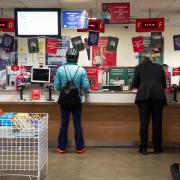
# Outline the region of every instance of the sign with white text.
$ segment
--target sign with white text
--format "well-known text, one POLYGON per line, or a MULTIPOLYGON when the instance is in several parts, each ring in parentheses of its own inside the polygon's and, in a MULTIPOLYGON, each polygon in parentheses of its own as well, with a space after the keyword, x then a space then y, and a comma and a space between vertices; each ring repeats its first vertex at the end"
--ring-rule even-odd
POLYGON ((164 18, 145 18, 141 19, 136 19, 136 32, 160 32, 164 31, 164 18))

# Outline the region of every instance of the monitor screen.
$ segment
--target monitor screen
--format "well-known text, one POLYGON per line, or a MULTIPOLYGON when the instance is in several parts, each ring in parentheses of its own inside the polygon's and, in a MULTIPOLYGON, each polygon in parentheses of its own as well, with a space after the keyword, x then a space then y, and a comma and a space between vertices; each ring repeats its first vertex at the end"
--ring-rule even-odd
POLYGON ((62 25, 63 28, 87 28, 88 24, 88 14, 87 10, 63 10, 62 15, 63 16, 62 25))
POLYGON ((64 10, 63 13, 63 19, 62 24, 63 28, 81 28, 81 18, 82 10, 64 10))
POLYGON ((50 82, 50 68, 37 68, 33 67, 32 69, 31 78, 31 82, 43 83, 50 82))
POLYGON ((18 8, 16 9, 15 10, 15 35, 18 36, 60 36, 61 33, 60 28, 61 14, 61 10, 59 9, 38 8, 18 8))

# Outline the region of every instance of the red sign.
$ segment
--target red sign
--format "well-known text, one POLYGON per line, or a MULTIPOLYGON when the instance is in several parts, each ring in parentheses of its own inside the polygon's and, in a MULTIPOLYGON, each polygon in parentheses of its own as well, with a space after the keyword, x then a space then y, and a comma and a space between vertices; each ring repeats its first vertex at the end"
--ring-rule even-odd
POLYGON ((41 89, 32 89, 32 100, 40 100, 41 98, 41 89))
POLYGON ((85 67, 86 71, 89 81, 90 86, 90 90, 95 91, 99 90, 98 89, 98 69, 94 67, 86 67, 86 69, 85 67))
POLYGON ((0 18, 0 31, 5 32, 14 32, 15 31, 14 28, 14 19, 12 18, 0 18))
POLYGON ((144 41, 142 36, 138 36, 140 37, 136 37, 132 38, 132 40, 134 52, 140 52, 144 51, 144 41))
POLYGON ((16 77, 16 88, 17 92, 18 90, 19 85, 24 84, 24 76, 22 74, 18 74, 16 77))
POLYGON ((88 28, 89 31, 101 32, 104 33, 105 31, 104 24, 102 19, 89 19, 88 28))
POLYGON ((180 75, 180 67, 176 67, 178 68, 173 68, 173 76, 180 75))
POLYGON ((171 72, 166 71, 165 73, 166 79, 166 85, 165 92, 170 93, 171 91, 171 72))
POLYGON ((91 31, 100 32, 104 33, 105 31, 105 29, 104 24, 102 19, 89 19, 88 24, 88 28, 87 29, 81 28, 83 29, 77 29, 77 32, 86 32, 91 31))
POLYGON ((136 19, 136 32, 160 32, 164 31, 164 18, 147 18, 143 19, 136 19))
POLYGON ((56 54, 57 53, 58 45, 58 39, 52 39, 48 38, 47 41, 47 46, 46 50, 47 54, 56 54))
POLYGON ((11 65, 11 70, 14 71, 18 71, 19 70, 19 66, 15 65, 13 65, 12 67, 11 65))
POLYGON ((102 19, 103 19, 105 24, 129 24, 130 22, 130 3, 102 3, 102 19))

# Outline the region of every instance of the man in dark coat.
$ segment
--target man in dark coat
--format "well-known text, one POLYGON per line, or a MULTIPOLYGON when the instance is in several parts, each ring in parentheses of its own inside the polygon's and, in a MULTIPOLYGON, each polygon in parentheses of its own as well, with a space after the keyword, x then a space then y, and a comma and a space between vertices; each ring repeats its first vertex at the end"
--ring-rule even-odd
POLYGON ((166 79, 164 70, 162 66, 158 64, 153 63, 148 56, 146 56, 143 62, 137 66, 136 67, 132 85, 133 87, 138 89, 136 97, 135 102, 138 105, 140 118, 140 140, 141 142, 139 150, 140 153, 145 155, 147 154, 148 140, 148 130, 150 118, 151 114, 152 115, 153 137, 152 137, 154 152, 156 154, 162 153, 162 120, 163 108, 167 103, 166 97, 164 91, 166 87, 166 79))

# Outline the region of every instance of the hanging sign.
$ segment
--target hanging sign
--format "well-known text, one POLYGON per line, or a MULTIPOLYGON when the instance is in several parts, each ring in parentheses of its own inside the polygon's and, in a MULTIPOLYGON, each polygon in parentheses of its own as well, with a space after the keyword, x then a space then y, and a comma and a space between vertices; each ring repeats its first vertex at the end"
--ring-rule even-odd
POLYGON ((164 18, 144 18, 142 19, 136 19, 136 32, 151 32, 155 31, 156 32, 160 32, 164 31, 164 18))
POLYGON ((104 33, 105 31, 105 29, 104 24, 102 19, 98 19, 94 18, 96 19, 89 19, 88 22, 88 27, 86 28, 79 28, 78 27, 77 32, 88 32, 89 31, 100 32, 104 33))
POLYGON ((14 28, 14 18, 0 18, 0 31, 5 32, 14 32, 15 31, 14 28))

